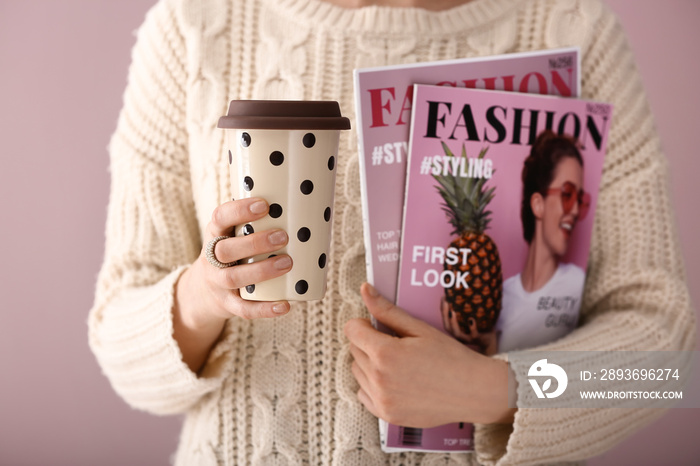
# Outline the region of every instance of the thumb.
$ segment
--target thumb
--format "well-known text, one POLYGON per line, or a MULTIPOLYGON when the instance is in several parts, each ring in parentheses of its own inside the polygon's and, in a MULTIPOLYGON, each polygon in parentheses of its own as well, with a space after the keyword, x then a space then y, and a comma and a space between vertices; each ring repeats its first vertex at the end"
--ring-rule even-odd
POLYGON ((399 337, 410 336, 416 336, 425 331, 424 328, 432 328, 427 324, 420 320, 414 317, 379 294, 377 290, 368 283, 364 283, 360 289, 362 298, 370 313, 381 323, 393 330, 399 337))

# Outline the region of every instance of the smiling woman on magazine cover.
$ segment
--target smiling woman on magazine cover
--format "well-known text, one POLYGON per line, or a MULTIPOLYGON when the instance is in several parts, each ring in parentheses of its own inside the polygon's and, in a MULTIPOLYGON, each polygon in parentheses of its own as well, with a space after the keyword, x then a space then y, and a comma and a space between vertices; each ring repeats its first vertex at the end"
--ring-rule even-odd
MULTIPOLYGON (((353 117, 353 68, 578 46, 582 49, 582 98, 611 103, 616 107, 602 182, 579 327, 541 350, 673 350, 694 348, 694 318, 689 301, 666 182, 666 165, 631 52, 617 20, 600 0, 203 0, 159 0, 139 30, 123 106, 110 146, 112 181, 106 233, 106 251, 89 320, 89 343, 112 387, 133 407, 159 414, 186 414, 175 463, 179 465, 288 464, 537 464, 584 460, 604 451, 658 416, 658 410, 627 410, 622 417, 615 409, 509 409, 507 353, 487 358, 407 314, 366 285, 356 133, 341 136, 331 252, 328 262, 328 292, 321 302, 250 302, 240 299, 238 288, 286 273, 293 266, 284 254, 259 263, 217 268, 206 258, 206 246, 219 236, 230 236, 233 227, 268 215, 269 205, 262 199, 231 200, 227 165, 222 156, 223 132, 215 127, 231 99, 283 99, 338 100, 345 115, 353 117), (475 422, 475 454, 386 454, 381 451, 375 415, 393 423, 424 428, 452 422, 475 422), (367 311, 398 334, 395 338, 376 331, 369 322, 367 311)), ((217 242, 212 254, 222 263, 282 248, 289 239, 285 231, 262 231, 217 242)), ((518 397, 528 388, 524 374, 518 374, 518 397)))
POLYGON ((522 272, 505 280, 503 287, 503 306, 497 323, 498 335, 498 350, 502 352, 530 348, 553 341, 569 333, 577 324, 585 277, 585 272, 575 264, 561 262, 569 247, 571 235, 578 221, 585 217, 590 207, 590 195, 583 190, 583 160, 574 140, 546 131, 539 135, 525 161, 522 173, 523 188, 521 210, 521 218, 524 239, 529 245, 526 261, 522 272))

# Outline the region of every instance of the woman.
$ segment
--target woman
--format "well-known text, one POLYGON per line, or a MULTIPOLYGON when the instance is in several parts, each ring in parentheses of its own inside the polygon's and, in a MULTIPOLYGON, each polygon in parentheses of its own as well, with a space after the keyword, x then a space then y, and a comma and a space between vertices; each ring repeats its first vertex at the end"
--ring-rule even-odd
POLYGON ((571 235, 578 221, 585 217, 590 205, 590 195, 583 190, 583 160, 574 140, 564 136, 558 136, 550 131, 546 131, 538 136, 524 165, 522 173, 523 190, 521 208, 521 217, 524 238, 529 246, 525 265, 522 272, 506 280, 503 286, 503 306, 497 325, 500 333, 498 347, 501 352, 530 348, 553 341, 569 333, 577 324, 586 273, 575 264, 561 262, 568 249, 571 235))
MULTIPOLYGON (((186 413, 176 460, 179 465, 282 463, 291 464, 428 464, 444 461, 440 455, 408 454, 395 459, 381 452, 375 414, 390 421, 422 427, 456 421, 476 422, 476 455, 453 455, 450 460, 475 464, 577 461, 599 453, 652 419, 655 413, 639 410, 621 418, 615 410, 508 410, 507 405, 507 366, 504 359, 478 355, 451 338, 411 318, 362 283, 365 279, 356 140, 343 134, 336 168, 338 172, 328 293, 323 301, 306 303, 254 303, 241 301, 237 288, 290 270, 285 258, 220 269, 208 263, 204 250, 213 237, 228 234, 233 226, 267 214, 265 200, 231 201, 222 131, 215 126, 232 98, 338 100, 345 115, 353 117, 352 68, 581 45, 584 96, 616 105, 601 197, 582 312, 584 325, 560 341, 570 349, 664 349, 692 347, 694 328, 663 180, 665 166, 629 48, 614 17, 599 0, 413 0, 333 0, 337 5, 316 0, 162 0, 152 9, 139 32, 120 119, 110 146, 112 179, 105 256, 89 321, 90 345, 115 390, 134 407, 161 414, 186 413), (365 303, 369 312, 404 338, 393 338, 375 331, 366 318, 365 303), (630 224, 649 224, 648 212, 656 214, 654 228, 618 228, 630 224)), ((219 242, 213 254, 224 263, 281 247, 287 240, 286 232, 260 232, 219 242)), ((518 374, 520 395, 529 384, 518 374)))

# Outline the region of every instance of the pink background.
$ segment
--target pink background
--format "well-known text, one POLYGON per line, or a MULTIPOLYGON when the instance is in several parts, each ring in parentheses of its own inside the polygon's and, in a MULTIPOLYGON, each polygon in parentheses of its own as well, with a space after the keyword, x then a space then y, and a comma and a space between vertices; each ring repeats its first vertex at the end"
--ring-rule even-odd
MULTIPOLYGON (((0 306, 0 465, 165 465, 176 446, 180 422, 178 417, 161 418, 134 411, 114 394, 87 347, 86 315, 93 298, 94 283, 102 257, 109 181, 106 147, 120 109, 133 34, 153 0, 110 1, 104 0, 5 0, 0 3, 0 127, 3 153, 0 159, 0 210, 3 214, 0 254, 2 261, 0 306)), ((680 236, 694 302, 700 302, 700 250, 695 238, 700 227, 697 205, 700 159, 697 155, 697 110, 700 106, 697 78, 700 74, 699 30, 700 4, 697 0, 606 0, 621 17, 635 50, 670 164, 680 236)), ((696 441, 700 422, 698 409, 673 411, 605 454, 588 463, 596 466, 626 464, 696 464, 700 458, 700 443, 696 441)))

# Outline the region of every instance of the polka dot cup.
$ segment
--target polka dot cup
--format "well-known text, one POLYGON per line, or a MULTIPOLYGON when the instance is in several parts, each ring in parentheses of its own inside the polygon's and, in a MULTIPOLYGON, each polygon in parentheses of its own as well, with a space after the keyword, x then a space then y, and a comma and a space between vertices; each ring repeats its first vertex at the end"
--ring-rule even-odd
MULTIPOLYGON (((239 291, 244 299, 259 301, 294 300, 317 300, 323 298, 326 290, 326 276, 329 253, 334 202, 337 156, 340 131, 351 128, 349 120, 341 116, 339 105, 332 101, 261 101, 243 100, 231 102, 228 114, 219 120, 219 127, 226 130, 227 149, 233 195, 235 199, 258 197, 266 199, 270 206, 269 215, 262 219, 235 228, 236 237, 276 228, 284 229, 289 235, 289 244, 277 253, 288 253, 293 259, 293 269, 281 277, 247 286, 239 291)), ((272 255, 266 254, 247 258, 244 262, 253 262, 266 259, 272 255)))

